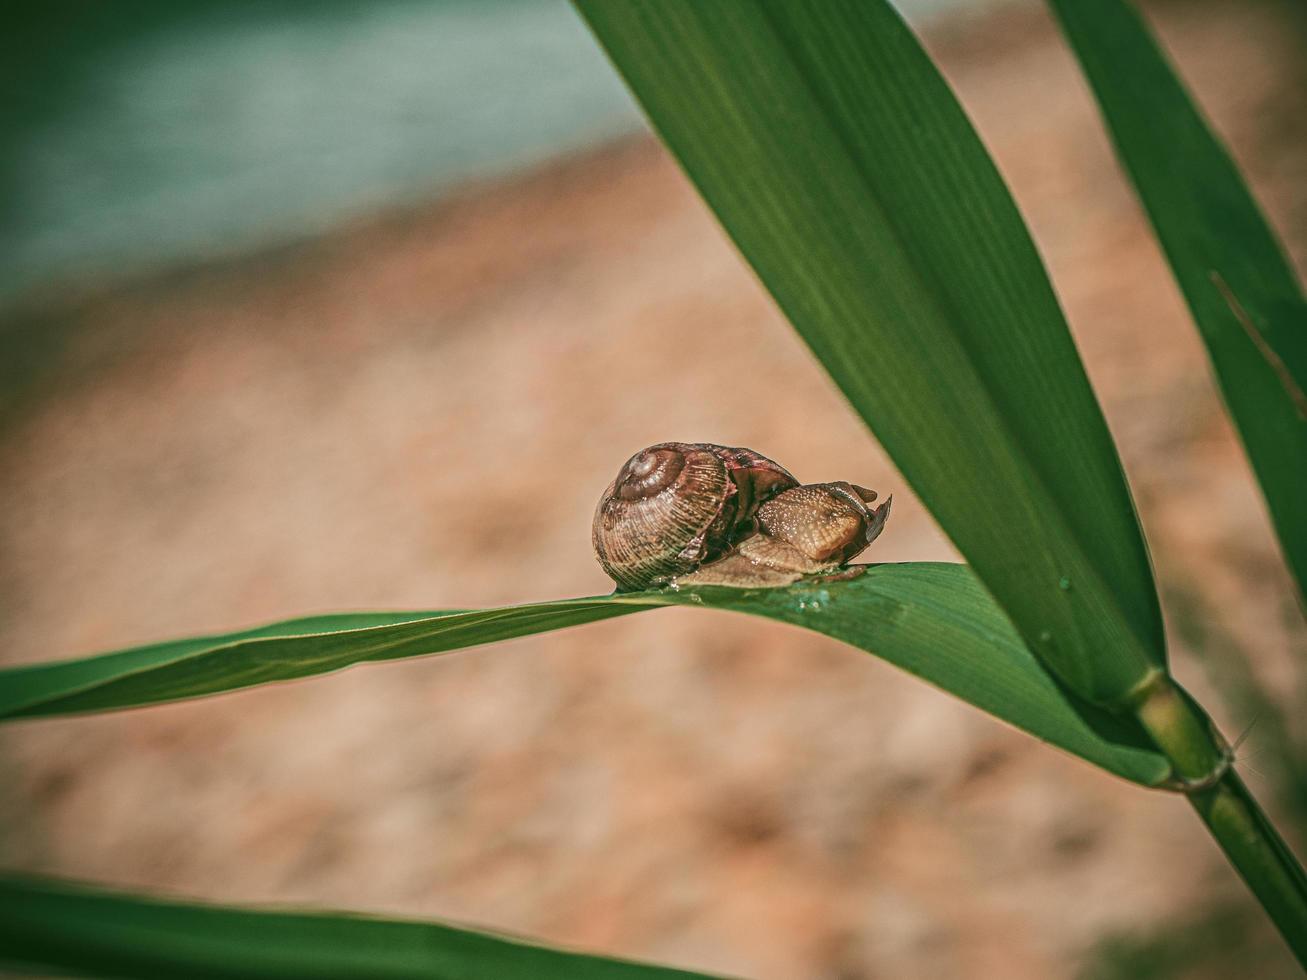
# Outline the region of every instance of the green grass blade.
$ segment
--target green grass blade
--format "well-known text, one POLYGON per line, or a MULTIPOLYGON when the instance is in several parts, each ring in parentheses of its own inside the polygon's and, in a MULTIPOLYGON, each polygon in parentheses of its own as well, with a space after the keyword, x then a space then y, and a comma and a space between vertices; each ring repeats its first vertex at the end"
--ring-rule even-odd
POLYGON ((492 609, 396 613, 353 613, 291 620, 252 630, 148 645, 79 659, 0 670, 0 719, 102 711, 205 696, 271 682, 285 681, 333 671, 358 663, 436 654, 601 620, 638 611, 642 606, 615 603, 605 596, 492 609))
POLYGON ((1153 786, 1167 779, 1169 768, 1135 723, 1088 704, 1061 688, 1035 660, 1008 620, 966 566, 943 563, 874 565, 856 580, 758 590, 715 588, 616 595, 485 610, 435 613, 357 614, 292 621, 253 631, 149 646, 82 659, 0 670, 0 718, 36 717, 122 708, 192 697, 335 670, 356 663, 427 655, 669 605, 726 610, 761 616, 813 630, 873 653, 1015 726, 1125 778, 1153 786))
POLYGON ((0 876, 0 965, 56 968, 99 976, 217 978, 261 978, 293 980, 342 977, 429 980, 500 980, 507 977, 558 978, 562 980, 689 980, 702 974, 546 948, 529 942, 431 922, 392 920, 352 914, 258 910, 158 900, 47 880, 0 876))
POLYGON ((1121 0, 1050 0, 1093 88, 1117 151, 1140 196, 1203 338, 1220 387, 1259 480, 1286 559, 1298 583, 1300 599, 1307 588, 1307 308, 1302 289, 1231 157, 1204 121, 1132 3, 1121 0))
POLYGON ((655 126, 762 281, 1027 640, 1066 683, 1088 699, 1116 705, 1164 663, 1162 627, 1148 559, 1113 444, 1032 241, 998 173, 951 92, 914 37, 884 0, 715 0, 575 1, 655 126))

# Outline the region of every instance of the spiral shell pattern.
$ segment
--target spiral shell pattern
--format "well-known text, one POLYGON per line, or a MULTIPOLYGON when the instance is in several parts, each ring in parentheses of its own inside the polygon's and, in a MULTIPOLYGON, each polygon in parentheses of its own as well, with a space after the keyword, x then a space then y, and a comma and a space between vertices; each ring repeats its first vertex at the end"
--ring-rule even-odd
POLYGON ((688 573, 726 554, 742 534, 753 533, 758 507, 776 493, 797 485, 797 481, 778 464, 752 451, 708 444, 662 443, 636 453, 625 463, 605 492, 595 513, 592 541, 599 562, 622 591, 642 589, 688 573))

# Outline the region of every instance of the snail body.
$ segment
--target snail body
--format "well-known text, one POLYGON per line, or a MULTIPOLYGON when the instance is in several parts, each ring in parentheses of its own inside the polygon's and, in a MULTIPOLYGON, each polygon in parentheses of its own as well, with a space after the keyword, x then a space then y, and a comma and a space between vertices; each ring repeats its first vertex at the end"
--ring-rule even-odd
POLYGON ((834 570, 860 553, 882 531, 891 501, 870 509, 877 493, 845 482, 801 486, 781 465, 751 450, 700 443, 661 443, 637 453, 626 462, 601 499, 595 515, 592 538, 596 558, 623 592, 672 582, 756 586, 787 584, 804 575, 834 570))

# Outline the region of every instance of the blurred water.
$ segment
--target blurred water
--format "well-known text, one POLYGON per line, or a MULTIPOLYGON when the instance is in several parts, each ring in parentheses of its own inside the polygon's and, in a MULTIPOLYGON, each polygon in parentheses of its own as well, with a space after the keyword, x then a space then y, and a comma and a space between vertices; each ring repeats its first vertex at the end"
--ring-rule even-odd
MULTIPOLYGON (((430 197, 461 177, 503 171, 640 127, 641 118, 609 65, 565 0, 386 0, 377 3, 203 2, 175 5, 149 0, 121 0, 116 4, 60 3, 10 34, 0 120, 0 301, 39 283, 91 277, 112 279, 170 261, 189 260, 304 235, 384 205, 430 197)), ((904 4, 912 14, 958 4, 960 0, 917 0, 904 4)))

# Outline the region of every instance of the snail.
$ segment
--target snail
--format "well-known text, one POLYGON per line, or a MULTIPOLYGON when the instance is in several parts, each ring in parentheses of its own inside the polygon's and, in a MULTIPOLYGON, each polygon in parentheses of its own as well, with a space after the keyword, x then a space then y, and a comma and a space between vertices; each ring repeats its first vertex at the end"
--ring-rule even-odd
POLYGON ((620 591, 633 591, 674 582, 749 587, 785 585, 811 574, 833 573, 865 549, 881 533, 893 498, 874 508, 877 492, 846 482, 801 485, 785 468, 752 450, 701 443, 666 443, 650 446, 631 457, 605 491, 596 510, 592 535, 595 556, 620 591))

